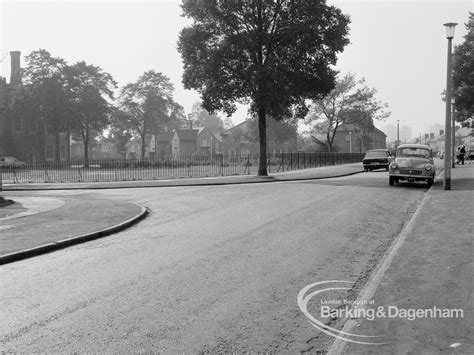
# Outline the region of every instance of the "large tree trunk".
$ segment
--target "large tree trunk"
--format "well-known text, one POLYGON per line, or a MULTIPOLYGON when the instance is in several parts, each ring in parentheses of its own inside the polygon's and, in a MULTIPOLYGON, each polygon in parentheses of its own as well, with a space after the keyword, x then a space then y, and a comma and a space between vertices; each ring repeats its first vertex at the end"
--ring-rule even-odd
POLYGON ((330 133, 327 133, 327 140, 328 152, 332 152, 332 143, 333 139, 331 139, 330 133))
POLYGON ((260 150, 259 159, 258 176, 268 176, 267 169, 267 154, 266 119, 266 110, 263 106, 258 109, 258 122, 259 134, 260 150))

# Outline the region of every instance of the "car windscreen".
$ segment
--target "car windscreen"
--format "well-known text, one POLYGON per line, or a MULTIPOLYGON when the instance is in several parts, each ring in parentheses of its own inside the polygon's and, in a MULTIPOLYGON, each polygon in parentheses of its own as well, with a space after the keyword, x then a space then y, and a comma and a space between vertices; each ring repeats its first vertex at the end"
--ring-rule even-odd
POLYGON ((387 153, 383 151, 368 151, 365 156, 365 158, 374 158, 383 157, 387 157, 387 153))
POLYGON ((425 158, 429 158, 430 156, 430 152, 428 149, 412 147, 407 147, 405 148, 401 148, 397 150, 397 157, 412 157, 425 158))

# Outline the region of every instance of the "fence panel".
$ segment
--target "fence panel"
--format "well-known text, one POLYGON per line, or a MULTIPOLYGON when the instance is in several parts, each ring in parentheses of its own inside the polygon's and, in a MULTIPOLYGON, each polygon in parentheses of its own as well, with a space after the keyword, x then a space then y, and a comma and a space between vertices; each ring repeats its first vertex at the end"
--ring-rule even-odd
MULTIPOLYGON (((212 156, 198 156, 156 159, 102 160, 81 160, 54 162, 43 162, 27 163, 26 167, 6 166, 0 167, 1 178, 4 184, 33 183, 61 183, 84 182, 101 182, 151 180, 178 178, 222 176, 249 174, 256 174, 258 170, 259 155, 227 156, 217 154, 212 156)), ((341 164, 361 162, 364 154, 360 153, 298 152, 294 153, 288 153, 268 154, 267 159, 267 171, 271 173, 341 164)))

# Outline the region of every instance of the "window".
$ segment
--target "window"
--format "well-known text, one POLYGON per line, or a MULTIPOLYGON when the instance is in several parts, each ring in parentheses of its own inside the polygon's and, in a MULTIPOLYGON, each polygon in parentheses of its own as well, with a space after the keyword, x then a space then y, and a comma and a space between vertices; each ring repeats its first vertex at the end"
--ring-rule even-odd
POLYGON ((48 159, 53 158, 53 146, 51 145, 47 145, 46 150, 46 158, 48 159))
POLYGON ((60 158, 65 158, 66 156, 66 147, 63 145, 61 145, 60 148, 60 158))
POLYGON ((21 117, 17 117, 14 124, 14 128, 15 132, 22 132, 22 121, 21 117))
POLYGON ((32 132, 36 132, 37 130, 37 122, 33 119, 31 119, 30 122, 30 131, 32 132))

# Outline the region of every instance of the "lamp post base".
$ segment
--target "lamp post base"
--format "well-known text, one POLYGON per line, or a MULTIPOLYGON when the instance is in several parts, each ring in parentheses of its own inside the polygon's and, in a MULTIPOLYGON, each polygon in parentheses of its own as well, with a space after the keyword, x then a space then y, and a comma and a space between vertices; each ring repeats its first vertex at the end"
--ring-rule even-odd
POLYGON ((448 179, 444 179, 444 190, 450 190, 451 188, 451 180, 449 177, 448 179))

